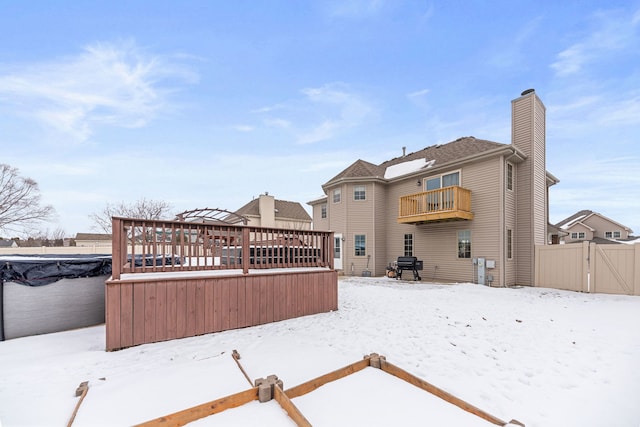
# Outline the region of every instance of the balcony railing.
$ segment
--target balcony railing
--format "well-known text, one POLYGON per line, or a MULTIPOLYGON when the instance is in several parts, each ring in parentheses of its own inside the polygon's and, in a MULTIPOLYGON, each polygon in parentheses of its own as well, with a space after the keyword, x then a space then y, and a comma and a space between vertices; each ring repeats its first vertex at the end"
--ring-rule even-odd
POLYGON ((326 267, 333 268, 333 233, 320 231, 284 229, 171 221, 133 219, 113 217, 112 221, 113 241, 112 279, 120 279, 122 273, 177 272, 189 272, 237 269, 246 274, 252 269, 262 269, 308 267, 326 267))
POLYGON ((473 214, 471 211, 471 194, 470 190, 455 186, 402 196, 399 201, 399 210, 398 223, 412 223, 414 224, 432 222, 438 222, 456 220, 473 220, 473 214))

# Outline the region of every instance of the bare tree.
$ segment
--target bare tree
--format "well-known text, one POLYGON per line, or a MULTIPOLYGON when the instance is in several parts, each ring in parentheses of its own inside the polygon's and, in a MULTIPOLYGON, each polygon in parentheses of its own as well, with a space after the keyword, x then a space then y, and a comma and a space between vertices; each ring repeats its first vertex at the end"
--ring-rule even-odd
POLYGON ((156 220, 166 218, 168 216, 171 206, 168 202, 155 200, 150 200, 143 198, 135 202, 128 204, 124 202, 114 205, 107 203, 103 210, 97 213, 90 214, 89 217, 94 223, 94 229, 98 229, 108 233, 112 233, 112 217, 114 216, 127 218, 156 220))
POLYGON ((41 197, 37 182, 30 178, 20 176, 18 169, 6 164, 0 164, 0 230, 18 227, 29 228, 42 221, 50 220, 55 212, 54 208, 49 205, 41 205, 41 197))

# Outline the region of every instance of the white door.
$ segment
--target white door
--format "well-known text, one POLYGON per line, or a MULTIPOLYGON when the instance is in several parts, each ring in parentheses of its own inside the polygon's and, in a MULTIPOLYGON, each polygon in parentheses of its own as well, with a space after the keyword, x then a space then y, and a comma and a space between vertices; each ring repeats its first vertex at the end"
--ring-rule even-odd
POLYGON ((342 261, 343 259, 342 234, 334 234, 334 270, 343 270, 342 261))

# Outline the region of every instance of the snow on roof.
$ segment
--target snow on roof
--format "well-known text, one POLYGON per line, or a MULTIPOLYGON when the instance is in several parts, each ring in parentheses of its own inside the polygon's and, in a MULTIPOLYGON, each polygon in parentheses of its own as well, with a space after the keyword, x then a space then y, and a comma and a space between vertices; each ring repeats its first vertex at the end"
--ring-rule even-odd
POLYGON ((416 172, 424 168, 432 167, 436 160, 426 160, 424 157, 419 159, 412 160, 389 166, 386 168, 384 176, 385 179, 390 179, 409 174, 409 173, 416 172))
POLYGON ((575 218, 571 221, 561 226, 560 228, 565 230, 571 227, 577 223, 581 221, 591 214, 591 213, 583 215, 582 215, 575 218))

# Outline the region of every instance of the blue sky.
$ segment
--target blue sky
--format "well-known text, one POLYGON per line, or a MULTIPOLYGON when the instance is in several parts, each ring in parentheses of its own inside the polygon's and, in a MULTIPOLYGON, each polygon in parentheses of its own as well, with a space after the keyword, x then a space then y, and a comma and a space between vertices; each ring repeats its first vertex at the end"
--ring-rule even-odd
POLYGON ((547 107, 547 169, 562 181, 550 190, 550 220, 554 223, 584 208, 596 211, 640 232, 640 1, 381 1, 153 1, 36 1, 20 2, 0 1, 0 162, 8 163, 39 183, 44 202, 55 206, 58 220, 43 227, 51 230, 63 228, 69 236, 93 230, 88 214, 101 210, 106 203, 133 202, 143 197, 170 202, 175 212, 204 207, 234 210, 266 191, 279 199, 306 202, 322 195, 321 185, 358 158, 377 163, 400 155, 403 145, 410 152, 468 135, 510 144, 510 102, 526 89, 534 88, 547 107))

